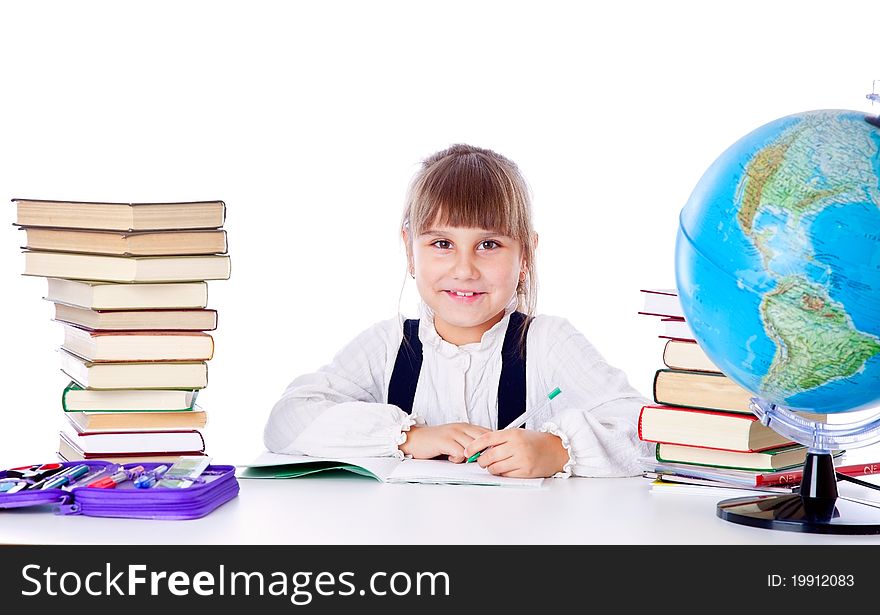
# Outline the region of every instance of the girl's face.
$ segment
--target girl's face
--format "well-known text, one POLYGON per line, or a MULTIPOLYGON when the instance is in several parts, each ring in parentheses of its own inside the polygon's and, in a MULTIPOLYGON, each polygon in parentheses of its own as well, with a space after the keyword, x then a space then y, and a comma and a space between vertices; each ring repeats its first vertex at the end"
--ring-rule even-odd
MULTIPOLYGON (((418 290, 422 299, 435 313, 435 327, 439 335, 448 342, 459 345, 480 341, 483 334, 503 318, 505 307, 514 295, 524 267, 521 244, 511 237, 483 229, 434 225, 413 238, 411 258, 418 290)), ((404 230, 404 242, 408 238, 404 230)))

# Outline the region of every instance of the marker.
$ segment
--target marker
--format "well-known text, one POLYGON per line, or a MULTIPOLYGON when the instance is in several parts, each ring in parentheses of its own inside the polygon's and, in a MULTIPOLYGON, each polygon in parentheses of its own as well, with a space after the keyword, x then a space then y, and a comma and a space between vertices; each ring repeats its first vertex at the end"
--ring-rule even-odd
POLYGON ((50 489, 66 485, 77 478, 81 477, 89 472, 89 466, 81 463, 80 465, 72 466, 63 472, 53 476, 46 481, 42 486, 41 489, 50 489))
POLYGON ((114 488, 119 484, 129 479, 128 473, 124 470, 121 470, 111 475, 101 478, 89 484, 88 487, 101 488, 114 488))
POLYGON ((105 476, 111 475, 121 469, 121 466, 117 464, 111 464, 109 465, 98 469, 92 473, 85 475, 76 482, 71 484, 71 488, 74 488, 82 486, 87 486, 105 476))
POLYGON ((62 467, 59 463, 59 467, 49 469, 44 472, 38 474, 33 477, 34 482, 24 489, 31 490, 35 490, 42 489, 43 487, 50 479, 59 477, 67 474, 73 470, 74 466, 62 467))
POLYGON ((142 465, 138 465, 131 468, 124 470, 127 472, 129 480, 133 480, 140 476, 144 473, 145 469, 142 465))
MULTIPOLYGON (((556 388, 547 395, 547 400, 541 405, 526 411, 519 416, 503 429, 517 428, 526 423, 528 419, 535 415, 547 407, 554 398, 562 392, 557 386, 556 388)), ((468 458, 466 463, 470 463, 476 461, 480 456, 483 451, 479 451, 468 458)))
POLYGON ((139 465, 129 469, 121 469, 113 474, 102 478, 88 485, 88 487, 103 488, 114 488, 119 484, 128 480, 132 480, 137 477, 139 477, 144 470, 143 466, 139 465))
POLYGON ((169 466, 161 465, 155 468, 151 471, 145 473, 138 477, 134 482, 134 488, 150 488, 154 486, 158 480, 167 470, 169 466))

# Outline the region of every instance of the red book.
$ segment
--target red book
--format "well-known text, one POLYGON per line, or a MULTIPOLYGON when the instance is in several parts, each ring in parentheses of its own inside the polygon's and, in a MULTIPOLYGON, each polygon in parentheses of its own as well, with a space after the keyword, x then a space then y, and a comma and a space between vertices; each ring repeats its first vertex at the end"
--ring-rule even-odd
MULTIPOLYGON (((789 470, 789 471, 758 474, 755 478, 755 486, 771 486, 780 485, 799 484, 802 478, 803 470, 789 470)), ((835 471, 848 476, 857 477, 866 477, 880 473, 880 462, 866 462, 866 463, 846 465, 835 467, 835 471)))
MULTIPOLYGON (((121 456, 142 455, 198 455, 204 453, 205 445, 202 434, 198 430, 178 431, 143 431, 80 433, 72 429, 66 429, 60 432, 60 447, 62 453, 69 452, 79 459, 110 459, 121 456)), ((71 460, 68 455, 64 454, 65 459, 71 460)))

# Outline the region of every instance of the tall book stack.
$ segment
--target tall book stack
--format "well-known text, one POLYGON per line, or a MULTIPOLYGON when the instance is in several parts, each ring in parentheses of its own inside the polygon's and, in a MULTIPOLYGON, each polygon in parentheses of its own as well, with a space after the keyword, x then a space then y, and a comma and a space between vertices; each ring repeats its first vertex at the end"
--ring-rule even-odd
POLYGON ((64 460, 107 459, 119 462, 172 461, 181 455, 205 454, 204 428, 207 413, 196 404, 198 392, 208 385, 207 362, 213 357, 214 341, 209 332, 217 327, 217 311, 207 308, 207 281, 229 279, 230 267, 225 229, 225 204, 221 201, 162 203, 111 203, 12 199, 17 207, 17 224, 26 234, 24 275, 48 278, 47 300, 54 304, 54 319, 63 329, 63 342, 59 350, 61 370, 70 380, 61 394, 65 423, 60 433, 58 454, 64 460))
POLYGON ((640 314, 658 318, 663 329, 659 337, 663 340, 662 367, 655 372, 653 383, 653 404, 642 407, 639 419, 639 436, 643 441, 655 443, 656 464, 651 470, 652 475, 701 477, 734 484, 760 486, 759 476, 785 472, 803 466, 807 449, 760 423, 749 407, 752 394, 724 375, 699 346, 688 326, 675 289, 643 289, 643 307, 640 314))

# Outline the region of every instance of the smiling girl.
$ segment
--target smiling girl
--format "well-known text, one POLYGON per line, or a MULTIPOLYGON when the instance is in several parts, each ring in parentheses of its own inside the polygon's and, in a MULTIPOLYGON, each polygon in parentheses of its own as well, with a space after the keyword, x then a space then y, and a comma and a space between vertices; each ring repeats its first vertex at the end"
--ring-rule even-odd
POLYGON ((427 459, 441 456, 457 464, 482 450, 477 462, 493 474, 516 477, 621 476, 640 474, 639 458, 649 452, 637 436, 637 413, 648 401, 629 385, 623 372, 607 364, 593 346, 564 318, 534 314, 536 295, 535 252, 538 239, 533 227, 528 189, 516 165, 494 151, 457 144, 426 159, 410 186, 401 227, 409 268, 421 298, 420 319, 393 318, 370 327, 339 352, 329 365, 294 380, 274 407, 264 432, 265 445, 273 452, 306 454, 322 457, 407 456, 427 459), (564 392, 518 429, 503 428, 528 408, 540 406, 556 386, 564 392))

